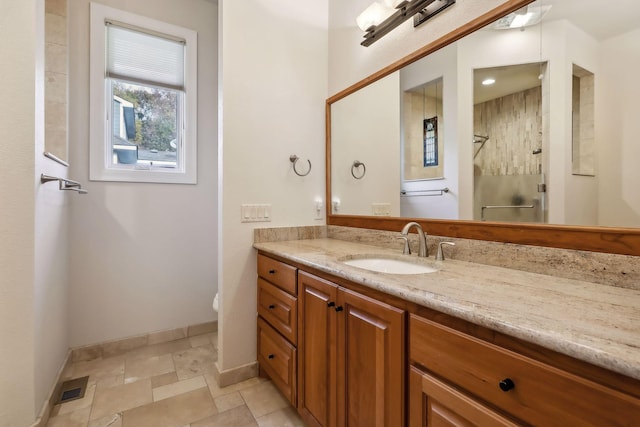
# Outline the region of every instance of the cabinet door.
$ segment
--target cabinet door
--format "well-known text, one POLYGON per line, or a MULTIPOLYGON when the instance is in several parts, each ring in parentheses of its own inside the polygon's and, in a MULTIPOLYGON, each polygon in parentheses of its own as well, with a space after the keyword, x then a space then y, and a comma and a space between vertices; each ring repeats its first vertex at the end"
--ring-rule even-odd
POLYGON ((328 426, 335 426, 336 407, 335 382, 335 324, 336 318, 335 305, 338 285, 300 271, 298 276, 299 296, 298 344, 299 352, 299 394, 298 407, 301 415, 309 425, 328 426))
POLYGON ((518 426, 447 384, 428 374, 422 372, 412 366, 410 370, 409 411, 409 427, 471 427, 475 426, 488 427, 513 427, 518 426))
POLYGON ((404 425, 405 331, 405 311, 340 287, 337 300, 338 308, 337 325, 337 368, 338 426, 349 426, 392 427, 404 425))

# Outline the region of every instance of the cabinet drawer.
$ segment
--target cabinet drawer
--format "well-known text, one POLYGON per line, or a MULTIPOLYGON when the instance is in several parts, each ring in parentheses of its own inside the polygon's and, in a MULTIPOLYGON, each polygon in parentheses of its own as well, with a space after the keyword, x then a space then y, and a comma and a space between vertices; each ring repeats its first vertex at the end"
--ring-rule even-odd
POLYGON ((297 344, 297 299, 261 278, 258 278, 258 314, 293 344, 297 344))
POLYGON ((293 295, 297 295, 297 288, 296 283, 297 269, 291 266, 260 254, 259 253, 257 262, 258 266, 258 275, 268 281, 293 295))
POLYGON ((640 418, 640 400, 559 369, 539 362, 412 314, 410 321, 410 359, 422 365, 430 371, 520 419, 528 423, 540 425, 589 425, 600 426, 629 425, 640 418), (509 389, 504 392, 501 387, 509 389))
POLYGON ((469 427, 473 426, 490 427, 518 427, 515 423, 481 404, 453 387, 411 366, 409 375, 410 391, 409 414, 409 427, 462 426, 469 427))
POLYGON ((296 349, 263 320, 258 317, 258 361, 261 369, 268 374, 273 382, 293 405, 296 406, 296 349))

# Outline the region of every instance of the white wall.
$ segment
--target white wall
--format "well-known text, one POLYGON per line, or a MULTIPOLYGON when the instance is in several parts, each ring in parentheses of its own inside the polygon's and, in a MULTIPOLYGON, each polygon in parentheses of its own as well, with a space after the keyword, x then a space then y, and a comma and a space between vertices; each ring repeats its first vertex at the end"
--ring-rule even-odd
MULTIPOLYGON (((35 265, 34 288, 34 334, 36 411, 39 411, 57 379, 57 375, 65 359, 69 346, 68 301, 69 291, 68 264, 69 257, 68 220, 70 202, 79 195, 73 192, 60 192, 57 181, 37 186, 36 193, 35 220, 35 265)), ((61 177, 67 177, 67 168, 41 156, 44 146, 38 146, 36 153, 36 180, 40 173, 61 177)))
POLYGON ((2 215, 0 228, 0 343, 0 427, 26 425, 34 420, 34 322, 33 309, 34 289, 33 285, 34 275, 35 148, 36 132, 36 67, 41 65, 42 57, 35 29, 38 1, 11 2, 0 18, 0 30, 3 39, 1 51, 0 68, 4 83, 1 87, 2 99, 10 99, 14 101, 0 103, 0 113, 3 118, 3 137, 0 143, 0 177, 3 184, 0 188, 2 215))
POLYGON ((640 68, 640 29, 604 41, 601 45, 601 76, 595 75, 596 117, 596 140, 598 144, 598 165, 597 172, 600 176, 599 189, 599 223, 626 227, 637 227, 640 216, 640 195, 638 187, 640 180, 640 169, 637 164, 640 157, 640 121, 637 114, 640 97, 640 82, 635 71, 640 68))
POLYGON ((69 307, 71 346, 77 346, 214 320, 211 304, 216 291, 217 257, 216 248, 217 124, 217 8, 215 3, 203 0, 143 0, 134 2, 123 0, 105 0, 100 3, 198 31, 198 185, 189 185, 89 182, 88 160, 89 122, 89 0, 69 0, 70 35, 70 158, 72 178, 84 184, 90 193, 73 200, 70 228, 70 273, 71 289, 69 307))
MULTIPOLYGON (((332 200, 340 199, 340 208, 334 213, 356 215, 374 215, 371 204, 378 203, 389 204, 389 216, 400 216, 399 178, 400 174, 400 134, 401 106, 400 73, 396 72, 331 105, 332 171, 332 200), (366 175, 360 179, 355 179, 352 174, 352 165, 356 159, 366 165, 366 175)), ((362 167, 353 170, 356 177, 363 173, 362 167)))
POLYGON ((324 220, 315 220, 314 199, 318 197, 324 198, 324 102, 327 97, 327 1, 267 0, 221 0, 219 4, 221 20, 221 75, 222 107, 221 152, 220 203, 219 278, 221 305, 220 312, 218 369, 223 372, 256 361, 256 254, 252 247, 254 227, 324 224, 324 220), (240 206, 244 203, 272 203, 272 223, 240 223, 240 206), (307 177, 299 177, 294 174, 288 158, 295 153, 305 162, 310 159, 313 169, 307 177))
POLYGON ((55 184, 39 184, 40 173, 66 177, 66 168, 45 158, 42 154, 44 150, 44 2, 39 0, 8 3, 0 20, 0 32, 3 42, 0 57, 0 73, 3 77, 2 98, 11 101, 0 104, 0 116, 4 118, 3 137, 0 147, 0 196, 2 211, 0 226, 0 379, 0 427, 24 426, 31 424, 38 414, 55 381, 68 347, 66 315, 67 283, 67 226, 68 196, 58 190, 55 184))
MULTIPOLYGON (((564 68, 565 97, 569 103, 565 108, 563 115, 566 121, 564 153, 564 172, 566 176, 564 191, 565 215, 563 220, 565 224, 580 225, 594 225, 605 224, 598 222, 598 207, 599 203, 598 182, 600 178, 598 171, 594 176, 573 175, 572 136, 572 93, 573 63, 592 73, 596 76, 600 76, 601 61, 599 57, 599 44, 597 40, 573 25, 566 23, 566 54, 564 68)), ((597 145, 608 145, 606 137, 595 139, 597 145)), ((636 216, 635 224, 637 227, 638 221, 636 216)), ((596 124, 600 121, 597 117, 596 124)), ((602 122, 606 123, 606 119, 602 122)))

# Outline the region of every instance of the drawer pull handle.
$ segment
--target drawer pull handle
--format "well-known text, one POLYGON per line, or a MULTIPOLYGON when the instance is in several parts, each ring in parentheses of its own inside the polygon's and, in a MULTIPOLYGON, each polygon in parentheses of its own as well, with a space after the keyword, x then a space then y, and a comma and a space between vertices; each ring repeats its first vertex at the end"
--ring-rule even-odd
POLYGON ((272 275, 276 273, 276 270, 272 269, 267 272, 272 275))
POLYGON ((276 306, 273 304, 272 304, 267 307, 271 310, 275 309, 276 306))
POLYGON ((503 379, 505 380, 500 381, 499 386, 502 391, 507 392, 512 389, 515 388, 515 383, 509 378, 503 379))
POLYGON ((336 308, 335 306, 335 311, 338 312, 339 312, 343 311, 343 307, 341 306, 337 306, 336 308))
POLYGON ((331 301, 327 303, 327 307, 333 307, 335 306, 335 302, 331 301))
POLYGON ((268 359, 274 359, 275 357, 275 355, 273 354, 269 354, 268 357, 268 359))

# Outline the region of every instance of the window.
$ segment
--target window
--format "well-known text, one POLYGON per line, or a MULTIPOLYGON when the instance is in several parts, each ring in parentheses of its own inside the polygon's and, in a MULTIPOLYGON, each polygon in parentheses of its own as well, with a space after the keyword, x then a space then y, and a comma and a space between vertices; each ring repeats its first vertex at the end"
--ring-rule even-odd
POLYGON ((90 101, 91 110, 90 175, 91 180, 143 182, 182 183, 196 184, 196 175, 197 34, 193 31, 91 2, 90 101))
POLYGON ((423 163, 424 167, 438 166, 438 152, 437 121, 437 117, 431 117, 433 118, 424 119, 423 124, 424 131, 423 146, 423 154, 424 152, 423 163))

